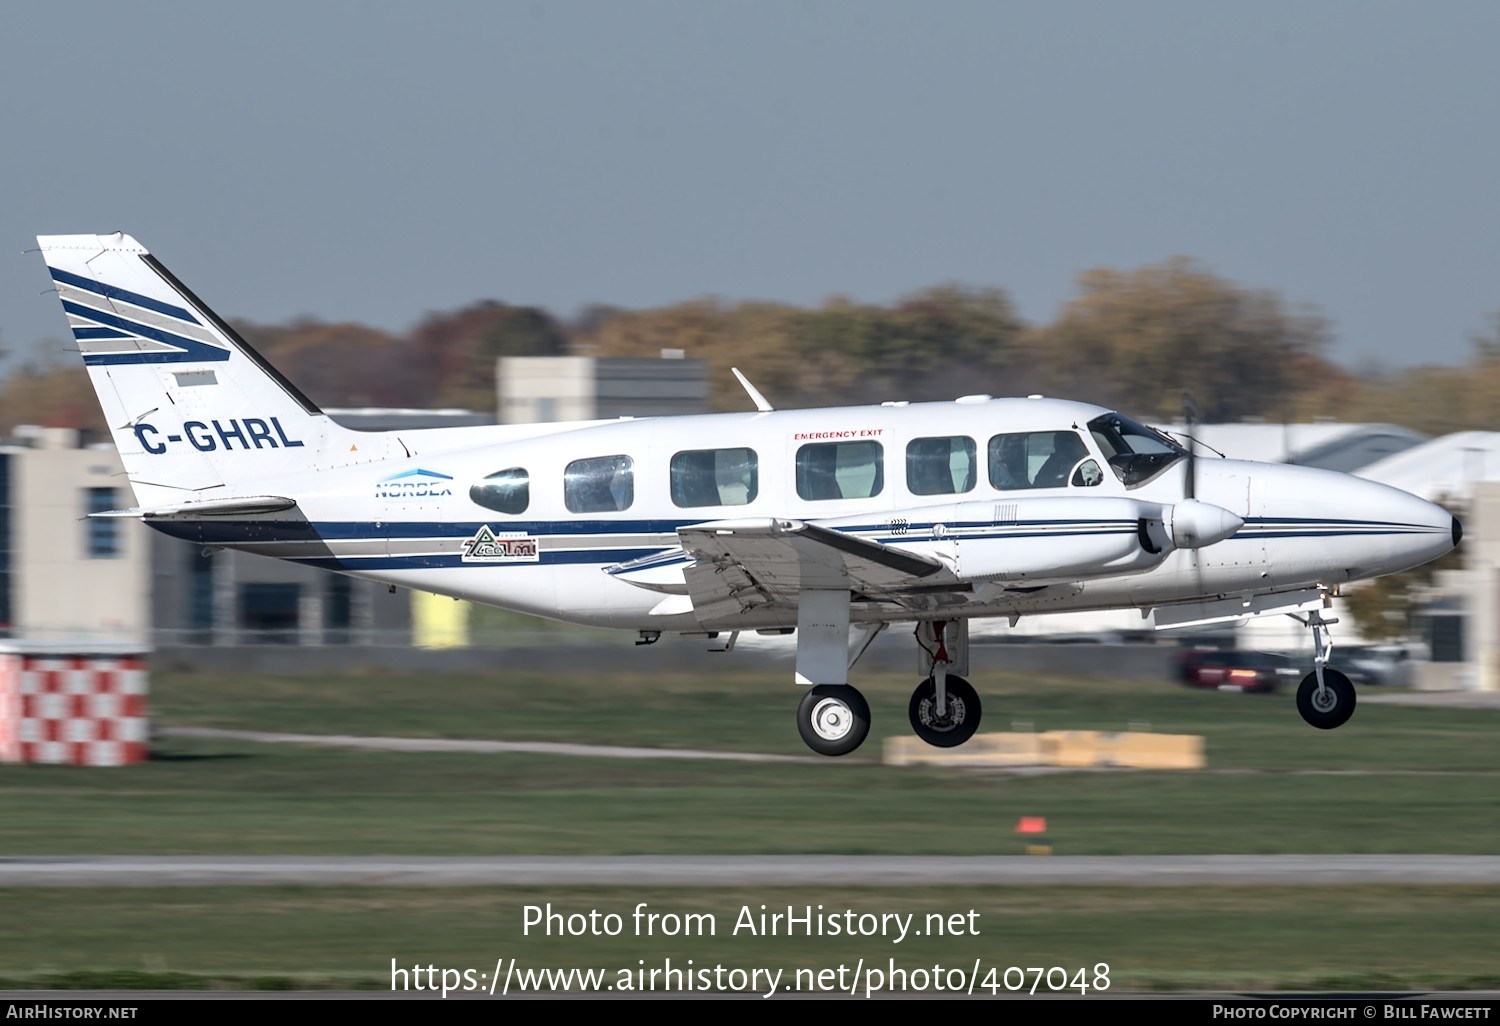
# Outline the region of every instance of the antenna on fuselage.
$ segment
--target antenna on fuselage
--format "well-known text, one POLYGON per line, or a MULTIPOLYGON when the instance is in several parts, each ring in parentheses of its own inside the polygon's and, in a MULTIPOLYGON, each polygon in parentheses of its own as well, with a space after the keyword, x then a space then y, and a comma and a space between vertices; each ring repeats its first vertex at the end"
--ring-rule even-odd
POLYGON ((774 409, 764 397, 737 368, 731 367, 732 372, 746 391, 754 403, 759 412, 772 412, 774 409))

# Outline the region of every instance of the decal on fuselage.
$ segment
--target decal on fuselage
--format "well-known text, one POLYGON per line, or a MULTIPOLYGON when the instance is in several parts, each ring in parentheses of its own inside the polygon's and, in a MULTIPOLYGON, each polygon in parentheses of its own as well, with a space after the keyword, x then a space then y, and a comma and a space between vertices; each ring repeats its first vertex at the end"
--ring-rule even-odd
POLYGON ((463 542, 461 558, 463 562, 539 562, 538 540, 534 537, 517 534, 498 535, 486 524, 472 537, 463 542))
POLYGON ((815 440, 819 441, 882 437, 886 430, 882 428, 866 428, 862 429, 832 430, 796 432, 792 435, 794 441, 804 441, 815 440))
POLYGON ((168 433, 150 424, 136 424, 133 430, 144 451, 152 455, 159 455, 188 446, 202 452, 234 449, 291 448, 304 446, 303 440, 289 438, 276 416, 268 419, 253 418, 201 421, 185 421, 179 433, 168 433))
POLYGON ((450 475, 419 468, 380 479, 375 486, 375 497, 400 500, 408 499, 445 497, 452 494, 449 484, 453 479, 450 475))

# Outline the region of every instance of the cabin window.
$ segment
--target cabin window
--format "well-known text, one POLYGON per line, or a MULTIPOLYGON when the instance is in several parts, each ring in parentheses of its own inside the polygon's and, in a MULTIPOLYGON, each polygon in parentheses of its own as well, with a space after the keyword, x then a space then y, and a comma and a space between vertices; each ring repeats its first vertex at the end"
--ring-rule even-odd
POLYGON ((628 456, 614 455, 573 461, 567 465, 564 477, 564 496, 566 508, 573 513, 613 512, 627 510, 633 504, 633 462, 628 456))
POLYGON ((729 448, 678 452, 670 460, 670 491, 672 500, 677 507, 736 506, 753 503, 758 491, 757 454, 750 448, 729 448))
POLYGON ((933 495, 962 493, 971 490, 976 482, 976 445, 973 439, 963 436, 916 438, 908 444, 906 454, 907 488, 915 495, 933 495))
POLYGON ((805 500, 856 499, 876 496, 883 490, 883 448, 880 443, 871 441, 824 443, 804 445, 797 452, 795 463, 796 491, 805 500))
POLYGON ((1076 467, 1069 486, 1076 487, 1088 487, 1100 484, 1103 479, 1103 473, 1097 461, 1091 458, 1085 460, 1076 467))
POLYGON ((1089 455, 1086 445, 1079 435, 1068 430, 996 435, 988 443, 989 478, 992 486, 1001 490, 1012 490, 1066 487, 1071 480, 1080 484, 1097 484, 1103 478, 1096 463, 1090 473, 1086 464, 1081 464, 1089 455))
POLYGON ((529 474, 525 468, 510 468, 489 475, 472 486, 469 493, 471 500, 478 505, 502 513, 516 515, 524 513, 529 505, 529 474))

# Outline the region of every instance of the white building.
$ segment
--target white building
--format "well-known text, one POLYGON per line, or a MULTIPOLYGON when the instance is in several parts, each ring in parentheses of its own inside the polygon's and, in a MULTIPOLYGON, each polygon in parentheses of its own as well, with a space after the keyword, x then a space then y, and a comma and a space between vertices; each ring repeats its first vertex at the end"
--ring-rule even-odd
POLYGON ((702 360, 683 358, 680 350, 666 350, 660 358, 637 358, 578 356, 540 357, 503 357, 496 363, 499 422, 513 424, 692 414, 706 412, 706 367, 702 360))
POLYGON ((131 506, 134 501, 114 445, 79 447, 78 431, 63 429, 28 428, 18 432, 17 443, 0 448, 0 633, 33 641, 106 641, 146 644, 150 634, 150 530, 130 518, 88 519, 88 513, 131 506))
POLYGON ((1440 573, 1428 620, 1432 662, 1422 668, 1417 686, 1438 689, 1500 690, 1500 432, 1468 431, 1440 437, 1361 469, 1358 474, 1454 507, 1464 526, 1463 569, 1440 573))

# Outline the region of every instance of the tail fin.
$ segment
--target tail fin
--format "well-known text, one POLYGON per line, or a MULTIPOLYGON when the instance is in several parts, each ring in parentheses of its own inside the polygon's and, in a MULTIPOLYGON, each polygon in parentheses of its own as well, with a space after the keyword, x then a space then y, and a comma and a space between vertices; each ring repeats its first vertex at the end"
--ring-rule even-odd
POLYGON ((37 238, 138 502, 143 506, 246 493, 258 481, 319 465, 324 467, 384 455, 369 451, 345 459, 350 447, 384 450, 377 438, 349 432, 329 419, 131 237, 118 233, 111 235, 44 236, 37 238))

